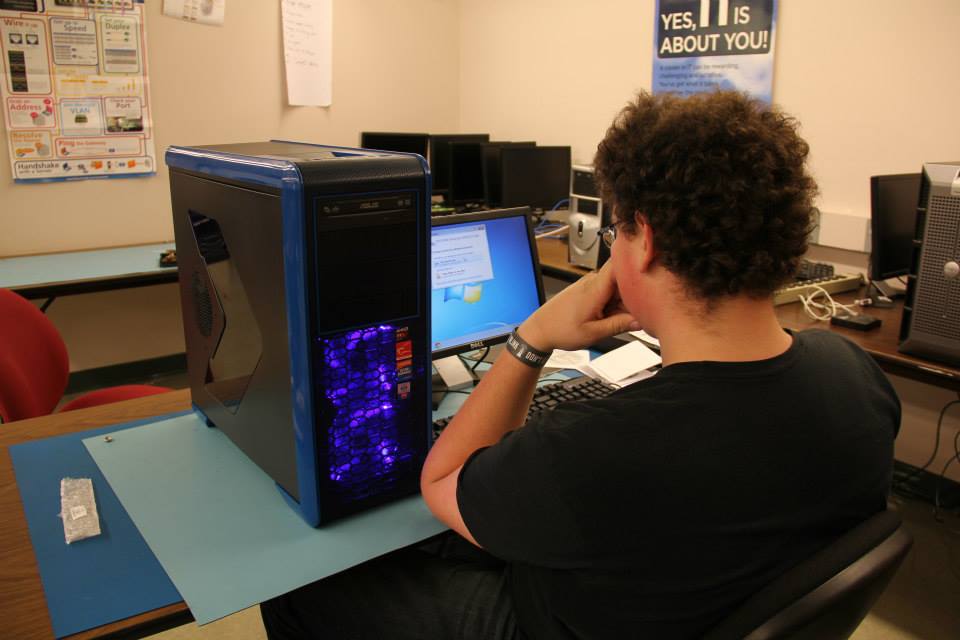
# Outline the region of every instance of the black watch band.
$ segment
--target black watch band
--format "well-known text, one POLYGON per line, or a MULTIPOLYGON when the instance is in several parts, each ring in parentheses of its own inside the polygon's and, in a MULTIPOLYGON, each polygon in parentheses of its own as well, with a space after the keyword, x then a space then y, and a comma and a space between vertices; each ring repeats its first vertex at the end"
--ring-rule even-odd
POLYGON ((507 339, 506 347, 509 352, 520 361, 529 366, 536 368, 542 368, 548 361, 552 352, 544 352, 536 349, 529 344, 520 337, 515 329, 507 339))

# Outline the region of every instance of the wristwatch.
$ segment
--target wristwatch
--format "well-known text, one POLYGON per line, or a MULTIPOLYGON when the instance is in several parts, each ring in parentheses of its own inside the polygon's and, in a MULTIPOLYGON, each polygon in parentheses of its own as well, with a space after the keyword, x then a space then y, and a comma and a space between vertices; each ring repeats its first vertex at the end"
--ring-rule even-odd
POLYGON ((526 365, 536 368, 542 368, 548 361, 552 352, 544 352, 536 349, 529 344, 520 337, 515 329, 507 339, 506 346, 507 350, 515 357, 526 365))

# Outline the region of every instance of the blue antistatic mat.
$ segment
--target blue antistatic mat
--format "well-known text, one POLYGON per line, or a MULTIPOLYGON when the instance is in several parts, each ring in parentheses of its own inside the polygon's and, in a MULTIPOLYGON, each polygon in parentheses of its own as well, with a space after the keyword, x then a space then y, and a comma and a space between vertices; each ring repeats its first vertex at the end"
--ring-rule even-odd
POLYGON ((218 429, 207 427, 200 415, 188 414, 118 433, 109 444, 102 438, 86 438, 84 443, 182 596, 198 624, 204 624, 386 553, 419 542, 447 529, 433 517, 419 495, 413 496, 316 528, 309 527, 282 497, 275 483, 218 429))
POLYGON ((55 635, 59 638, 181 601, 180 595, 134 525, 83 444, 82 439, 111 433, 156 421, 152 419, 30 442, 9 448, 55 635), (91 478, 101 522, 102 535, 69 544, 65 543, 60 511, 60 480, 65 477, 91 478))

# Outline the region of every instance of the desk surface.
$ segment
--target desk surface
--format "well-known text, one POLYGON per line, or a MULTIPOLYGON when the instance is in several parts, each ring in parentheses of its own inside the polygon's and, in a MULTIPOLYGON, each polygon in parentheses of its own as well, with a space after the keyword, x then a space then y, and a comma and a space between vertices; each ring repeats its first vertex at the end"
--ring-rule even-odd
MULTIPOLYGON (((4 633, 19 640, 49 639, 54 637, 30 538, 14 476, 9 447, 19 443, 187 410, 190 406, 189 390, 181 390, 139 399, 11 423, 0 428, 0 512, 6 515, 0 519, 0 598, 4 611, 4 633)), ((166 619, 175 618, 182 621, 190 619, 186 604, 179 603, 72 636, 70 640, 82 640, 159 623, 166 619)))
POLYGON ((537 240, 537 247, 540 265, 543 274, 572 282, 590 271, 590 270, 568 263, 568 245, 565 237, 545 237, 537 240))
POLYGON ((159 267, 159 258, 162 251, 176 247, 172 242, 115 248, 0 258, 0 287, 12 290, 29 299, 49 298, 58 296, 152 285, 177 281, 177 269, 173 267, 159 267))
MULTIPOLYGON (((826 322, 819 322, 808 317, 804 312, 802 304, 794 303, 777 306, 775 311, 782 326, 795 330, 818 328, 826 329, 844 336, 857 344, 873 357, 883 369, 889 373, 960 392, 960 368, 900 353, 898 347, 903 305, 903 299, 898 299, 892 308, 865 308, 863 312, 879 318, 882 324, 879 328, 863 331, 834 326, 826 322)), ((865 294, 861 291, 857 293, 839 294, 833 297, 839 302, 848 303, 865 294)))

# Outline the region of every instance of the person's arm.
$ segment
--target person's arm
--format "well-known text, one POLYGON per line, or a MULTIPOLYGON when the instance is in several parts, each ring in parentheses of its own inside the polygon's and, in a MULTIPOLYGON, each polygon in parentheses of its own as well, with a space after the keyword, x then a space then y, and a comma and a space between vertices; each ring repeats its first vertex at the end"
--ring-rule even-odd
MULTIPOLYGON (((497 443, 505 433, 523 424, 541 370, 523 363, 505 350, 498 358, 437 440, 426 459, 421 475, 421 492, 428 506, 436 517, 467 539, 477 544, 464 523, 457 502, 457 481, 463 464, 477 449, 497 443)), ((583 348, 602 338, 620 333, 632 327, 633 318, 620 307, 611 265, 607 263, 597 274, 589 274, 559 293, 526 320, 518 329, 519 336, 539 351, 549 352, 556 348, 572 350, 583 348)))

